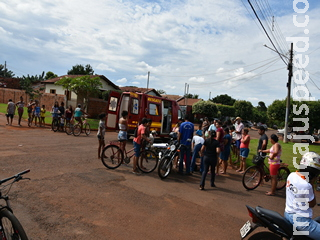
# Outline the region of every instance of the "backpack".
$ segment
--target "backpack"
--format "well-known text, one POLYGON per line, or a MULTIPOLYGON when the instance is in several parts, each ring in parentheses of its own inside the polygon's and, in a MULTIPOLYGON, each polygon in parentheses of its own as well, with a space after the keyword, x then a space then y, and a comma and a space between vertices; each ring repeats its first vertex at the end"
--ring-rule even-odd
POLYGON ((138 134, 138 128, 137 126, 134 130, 134 138, 137 138, 138 134))

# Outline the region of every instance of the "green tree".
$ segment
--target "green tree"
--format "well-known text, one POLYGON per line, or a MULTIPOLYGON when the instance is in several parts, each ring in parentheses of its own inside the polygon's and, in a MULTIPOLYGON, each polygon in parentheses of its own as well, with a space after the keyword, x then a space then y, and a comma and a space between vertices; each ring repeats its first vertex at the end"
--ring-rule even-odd
POLYGON ((218 95, 211 100, 212 102, 221 104, 226 105, 233 106, 236 100, 234 99, 230 96, 226 94, 222 94, 224 95, 218 95))
POLYGON ((259 101, 258 104, 257 108, 258 110, 266 112, 267 110, 267 108, 264 102, 263 101, 259 101))
POLYGON ((194 99, 199 99, 199 95, 198 94, 194 94, 188 93, 190 94, 185 94, 184 96, 185 98, 194 99))
POLYGON ((30 76, 29 73, 27 76, 23 76, 20 80, 20 85, 23 90, 28 94, 30 98, 36 98, 42 95, 44 88, 42 87, 36 87, 35 84, 40 83, 40 82, 45 80, 44 77, 44 72, 45 74, 44 70, 41 75, 30 76))
POLYGON ((242 118, 242 119, 249 120, 252 118, 253 114, 253 107, 251 103, 251 102, 243 100, 239 100, 235 101, 234 105, 233 105, 235 109, 236 116, 238 116, 242 118))
MULTIPOLYGON (((285 120, 286 106, 286 100, 274 100, 272 104, 268 106, 267 110, 268 122, 268 123, 273 125, 274 124, 278 126, 279 127, 284 127, 285 120)), ((289 121, 289 125, 289 126, 293 123, 289 121)), ((288 119, 292 119, 292 115, 291 118, 288 119)), ((292 105, 292 102, 291 103, 292 105)))
POLYGON ((161 89, 155 91, 159 92, 158 93, 162 95, 162 94, 166 94, 166 91, 161 89))
POLYGON ((15 74, 12 74, 14 73, 6 68, 5 67, 4 65, 0 64, 0 77, 4 77, 13 78, 15 74))
POLYGON ((251 120, 255 122, 270 123, 268 120, 267 112, 265 111, 260 110, 259 107, 253 107, 253 114, 251 120))
POLYGON ((219 118, 223 119, 225 117, 230 117, 235 116, 235 108, 233 106, 223 105, 217 104, 218 109, 219 113, 219 118))
MULTIPOLYGON (((303 127, 304 123, 301 121, 293 121, 293 118, 303 118, 308 119, 309 128, 315 128, 319 129, 320 127, 319 117, 320 107, 320 101, 293 101, 291 98, 290 104, 288 124, 293 127, 303 127), (300 106, 303 105, 305 106, 300 106)), ((268 118, 270 123, 278 125, 278 127, 284 127, 285 123, 286 103, 286 99, 282 100, 275 100, 268 108, 268 118)))
POLYGON ((94 73, 93 68, 89 65, 91 64, 88 64, 85 66, 78 64, 74 66, 73 66, 71 70, 68 70, 67 74, 70 75, 93 75, 94 73))
POLYGON ((86 108, 88 101, 89 97, 96 95, 99 95, 99 88, 103 87, 99 77, 95 77, 87 75, 88 76, 82 76, 74 78, 66 77, 63 78, 54 84, 60 85, 64 88, 77 94, 78 100, 79 102, 84 103, 84 108, 86 108))
POLYGON ((50 71, 48 71, 45 76, 45 80, 46 80, 58 77, 59 76, 50 71))
POLYGON ((195 114, 202 114, 210 118, 216 117, 218 114, 218 109, 217 105, 210 101, 200 101, 194 104, 193 103, 192 109, 192 113, 195 114))

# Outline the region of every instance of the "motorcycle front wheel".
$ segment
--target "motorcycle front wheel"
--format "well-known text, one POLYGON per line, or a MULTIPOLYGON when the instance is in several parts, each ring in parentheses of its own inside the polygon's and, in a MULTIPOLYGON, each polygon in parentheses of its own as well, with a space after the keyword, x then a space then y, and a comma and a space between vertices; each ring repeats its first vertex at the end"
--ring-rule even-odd
POLYGON ((158 174, 161 179, 163 179, 167 177, 169 175, 172 168, 172 164, 173 165, 170 157, 168 156, 163 158, 162 158, 159 164, 158 169, 158 174))
POLYGON ((282 238, 275 234, 271 232, 259 232, 249 237, 248 240, 282 240, 282 238))

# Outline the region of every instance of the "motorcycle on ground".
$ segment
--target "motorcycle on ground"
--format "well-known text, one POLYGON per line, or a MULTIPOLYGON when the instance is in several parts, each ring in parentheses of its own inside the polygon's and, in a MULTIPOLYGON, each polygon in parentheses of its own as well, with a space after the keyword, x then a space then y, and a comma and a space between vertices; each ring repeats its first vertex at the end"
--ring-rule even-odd
MULTIPOLYGON (((249 207, 251 206, 246 205, 249 215, 252 219, 247 221, 240 230, 241 239, 245 238, 256 229, 260 227, 268 228, 269 231, 258 232, 250 236, 247 240, 280 240, 284 239, 291 240, 310 240, 309 236, 295 235, 293 233, 293 225, 284 217, 277 212, 258 206, 255 208, 249 207)), ((313 219, 320 223, 320 217, 313 219)))

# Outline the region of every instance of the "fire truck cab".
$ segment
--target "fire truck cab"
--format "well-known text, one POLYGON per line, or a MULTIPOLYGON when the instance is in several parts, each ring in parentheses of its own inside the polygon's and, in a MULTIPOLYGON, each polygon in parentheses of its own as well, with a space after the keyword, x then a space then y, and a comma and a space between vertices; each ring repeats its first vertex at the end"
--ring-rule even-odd
POLYGON ((149 95, 143 93, 123 92, 125 93, 114 92, 110 92, 107 112, 106 127, 109 130, 118 130, 118 122, 121 116, 122 111, 128 111, 128 136, 133 135, 134 130, 138 125, 143 118, 152 119, 152 124, 149 130, 155 130, 160 137, 167 137, 171 131, 178 121, 178 119, 183 117, 179 106, 176 101, 160 97, 149 95))

